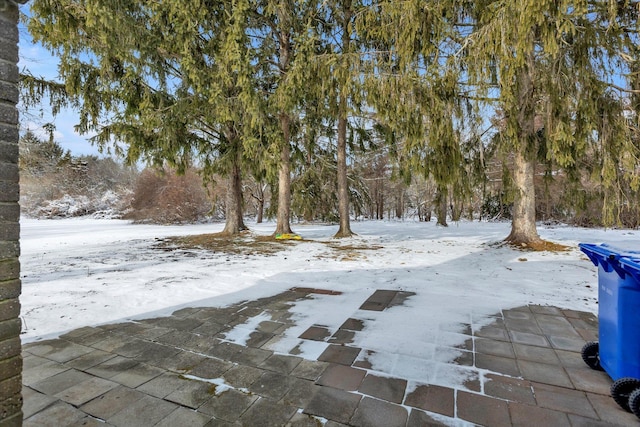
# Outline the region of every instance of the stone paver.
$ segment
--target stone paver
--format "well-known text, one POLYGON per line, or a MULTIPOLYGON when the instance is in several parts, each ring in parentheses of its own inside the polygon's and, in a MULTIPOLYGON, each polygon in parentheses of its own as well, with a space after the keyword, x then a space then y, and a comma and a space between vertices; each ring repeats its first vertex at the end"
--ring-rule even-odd
POLYGON ((105 420, 110 418, 127 407, 145 396, 143 393, 123 386, 119 386, 100 396, 80 407, 81 410, 94 417, 105 420))
POLYGON ((407 423, 407 427, 437 427, 446 426, 446 424, 436 420, 425 412, 416 409, 412 409, 407 423))
POLYGON ((405 400, 405 405, 425 410, 430 412, 452 417, 455 415, 455 392, 453 389, 436 385, 419 385, 412 392, 408 394, 405 400))
POLYGON ((341 390, 328 387, 324 387, 319 390, 304 410, 305 413, 329 419, 340 423, 347 424, 353 415, 360 401, 361 396, 341 390))
POLYGON ((204 414, 194 411, 179 407, 156 425, 154 427, 173 427, 177 426, 184 427, 201 427, 210 423, 212 418, 204 414))
POLYGON ((343 365, 331 364, 324 372, 317 382, 319 385, 331 387, 343 390, 354 391, 358 389, 366 375, 366 371, 361 369, 357 369, 343 365))
POLYGON ((565 426, 571 426, 569 419, 566 413, 556 411, 535 406, 534 406, 513 402, 509 404, 509 410, 511 417, 511 422, 513 426, 530 427, 534 422, 535 425, 554 426, 560 427, 565 426))
POLYGON ((51 340, 42 342, 29 348, 29 353, 37 356, 46 357, 51 360, 62 363, 92 352, 92 348, 70 342, 63 340, 51 340))
POLYGON ((57 401, 56 398, 36 391, 28 387, 24 386, 22 390, 23 404, 22 410, 24 418, 28 418, 51 405, 57 401))
POLYGON ((196 409, 206 402, 215 392, 216 386, 207 382, 195 381, 188 381, 180 387, 163 398, 166 400, 188 408, 196 409))
POLYGON ((262 397, 265 397, 274 400, 281 400, 292 387, 297 378, 268 371, 267 371, 262 374, 260 378, 253 383, 249 388, 250 391, 262 397))
POLYGON ((485 426, 500 427, 511 426, 511 421, 507 402, 503 400, 466 392, 457 392, 457 414, 459 418, 477 424, 485 426))
POLYGON ((110 377, 111 380, 126 386, 133 388, 137 387, 162 374, 164 371, 163 369, 148 365, 144 363, 140 363, 129 368, 125 371, 110 377))
POLYGON ((81 420, 88 418, 88 415, 69 404, 61 401, 58 401, 39 412, 26 419, 23 424, 24 427, 54 427, 76 425, 81 425, 81 420))
POLYGON ((563 367, 555 365, 535 362, 527 360, 519 360, 518 364, 524 378, 530 379, 532 381, 559 386, 560 387, 573 388, 573 385, 567 373, 563 367))
POLYGON ((325 341, 331 336, 331 332, 325 327, 319 326, 311 326, 304 332, 298 338, 317 341, 325 341))
POLYGON ((42 358, 34 356, 29 356, 24 359, 22 378, 23 384, 29 386, 38 382, 49 378, 57 374, 70 370, 68 366, 42 358), (40 365, 34 364, 38 362, 41 363, 40 365))
POLYGON ((478 368, 495 372, 514 377, 519 377, 521 373, 516 360, 517 359, 477 353, 475 356, 475 366, 478 368))
POLYGON ((323 362, 314 362, 306 360, 302 360, 300 364, 292 371, 292 375, 301 378, 311 380, 317 380, 324 371, 327 368, 328 364, 323 362))
POLYGON ((80 382, 54 395, 58 398, 77 407, 119 386, 118 384, 111 381, 96 377, 92 377, 84 381, 80 382))
POLYGON ((306 407, 315 395, 322 387, 309 380, 305 380, 296 378, 291 384, 291 387, 281 400, 284 403, 301 408, 306 407))
POLYGON ((273 354, 264 361, 257 367, 287 375, 291 373, 298 365, 302 359, 298 357, 282 355, 273 354))
POLYGON ((108 379, 120 374, 127 372, 131 369, 139 364, 136 360, 121 356, 117 356, 90 368, 84 371, 92 375, 108 379))
POLYGON ((260 378, 265 371, 261 369, 243 365, 236 365, 225 372, 222 376, 226 383, 235 388, 248 388, 260 378))
POLYGON ((63 391, 77 384, 92 378, 91 376, 83 372, 71 369, 58 374, 31 385, 32 388, 42 393, 49 395, 54 395, 63 391))
POLYGON ((169 317, 83 328, 64 334, 61 338, 23 345, 23 410, 25 426, 199 426, 317 426, 319 422, 326 427, 357 426, 436 426, 465 423, 483 426, 524 426, 531 425, 576 426, 638 425, 637 417, 620 409, 609 395, 611 380, 604 372, 589 370, 579 353, 586 340, 597 337, 598 318, 591 313, 534 305, 511 308, 496 314, 488 326, 485 317, 470 313, 469 323, 434 325, 433 341, 419 340, 415 345, 428 350, 413 353, 381 354, 375 349, 352 346, 367 323, 372 311, 398 310, 413 293, 394 290, 376 290, 358 309, 330 322, 341 325, 337 330, 314 324, 296 338, 283 335, 295 324, 290 308, 293 302, 319 292, 330 297, 341 293, 307 288, 295 288, 282 294, 221 308, 183 308, 169 317), (226 334, 235 326, 246 329, 246 345, 228 341, 226 334), (307 360, 292 354, 304 344, 306 350, 316 348, 317 360, 307 360), (376 371, 375 359, 395 360, 389 373, 376 371), (292 343, 290 356, 270 350, 281 340, 292 343), (249 330, 250 318, 267 313, 271 317, 249 330), (459 386, 452 386, 449 378, 460 378, 459 386))
POLYGON ((360 403, 355 413, 350 422, 351 425, 359 427, 373 427, 377 426, 394 427, 405 427, 408 417, 407 411, 404 407, 380 400, 375 399, 368 397, 364 397, 360 403))
POLYGON ((206 379, 212 379, 221 377, 224 373, 233 367, 232 363, 216 359, 209 358, 204 360, 199 364, 192 369, 191 369, 189 373, 194 376, 206 379))
POLYGON ((140 427, 151 426, 161 421, 179 407, 176 404, 150 396, 145 396, 140 399, 127 406, 113 416, 105 420, 115 426, 140 427))
POLYGON ((350 366, 355 360, 362 349, 353 347, 337 345, 330 345, 320 356, 318 360, 350 366))
POLYGON ((188 380, 176 374, 170 373, 164 373, 143 384, 137 388, 138 391, 159 398, 163 398, 184 385, 188 380))
POLYGON ((377 375, 368 374, 359 386, 358 391, 364 394, 372 396, 382 400, 388 401, 394 403, 401 403, 404 398, 407 381, 403 379, 392 378, 376 376, 377 375))
POLYGON ((584 392, 550 385, 533 383, 533 389, 536 399, 539 406, 546 408, 596 419, 598 418, 596 413, 590 404, 584 392))
POLYGON ((283 403, 275 402, 269 399, 261 398, 256 402, 241 416, 240 420, 244 426, 268 427, 271 426, 284 426, 296 413, 298 408, 283 403))
POLYGON ((529 381, 507 376, 492 374, 488 374, 485 376, 484 391, 487 395, 500 398, 506 400, 532 405, 536 405, 536 400, 534 396, 532 385, 529 381))
POLYGON ((210 415, 220 420, 224 420, 230 422, 234 422, 260 397, 255 395, 241 392, 234 390, 230 390, 218 395, 214 395, 199 408, 199 412, 210 415))

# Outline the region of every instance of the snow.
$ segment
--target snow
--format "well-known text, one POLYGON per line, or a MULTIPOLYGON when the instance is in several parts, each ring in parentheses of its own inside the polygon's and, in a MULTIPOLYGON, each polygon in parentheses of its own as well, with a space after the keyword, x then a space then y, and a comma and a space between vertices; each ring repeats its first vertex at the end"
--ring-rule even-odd
MULTIPOLYGON (((636 230, 586 229, 567 226, 539 226, 542 238, 569 246, 569 252, 525 252, 494 244, 509 234, 509 223, 461 222, 442 229, 433 223, 372 221, 352 223, 354 239, 334 240, 335 226, 294 224, 294 230, 307 240, 294 243, 274 256, 221 254, 198 250, 167 251, 157 248, 157 238, 222 231, 223 224, 176 226, 135 225, 126 221, 84 218, 40 220, 22 218, 21 246, 23 342, 50 338, 83 326, 168 315, 182 307, 218 307, 277 294, 296 286, 340 291, 339 295, 315 295, 313 299, 298 301, 291 309, 295 323, 271 349, 285 354, 301 342, 297 337, 312 325, 323 325, 333 333, 354 312, 366 327, 356 334, 354 345, 376 351, 368 360, 380 373, 406 378, 417 383, 462 384, 471 372, 442 363, 459 355, 454 347, 464 341, 463 324, 479 327, 490 324, 500 311, 532 303, 597 313, 597 269, 578 248, 578 242, 620 244, 629 249, 640 249, 636 230), (414 292, 403 304, 380 312, 358 310, 361 304, 378 289, 414 292), (349 245, 371 249, 335 252, 329 245, 349 245), (424 369, 424 355, 433 355, 434 369, 424 369)), ((263 312, 226 334, 228 340, 242 344, 266 316, 263 312)), ((298 349, 303 357, 314 359, 325 350, 327 343, 306 341, 298 349)), ((275 224, 249 224, 254 234, 271 235, 275 224)))
MULTIPOLYGON (((229 385, 225 382, 224 378, 219 378, 211 379, 199 377, 192 375, 183 374, 183 377, 187 379, 210 383, 215 386, 215 390, 214 395, 218 396, 227 391, 235 388, 229 385)), ((236 389, 247 394, 251 392, 245 388, 236 389)))

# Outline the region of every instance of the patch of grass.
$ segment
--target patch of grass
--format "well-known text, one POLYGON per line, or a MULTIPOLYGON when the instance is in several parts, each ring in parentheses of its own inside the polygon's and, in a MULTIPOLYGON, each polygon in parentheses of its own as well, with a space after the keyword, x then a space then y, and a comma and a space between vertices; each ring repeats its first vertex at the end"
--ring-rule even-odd
POLYGON ((515 249, 523 251, 536 252, 541 252, 545 251, 552 252, 564 252, 569 251, 572 247, 563 245, 557 243, 544 240, 539 240, 539 241, 526 244, 527 243, 515 244, 506 242, 505 244, 515 249))
POLYGON ((354 261, 362 259, 367 259, 367 256, 362 253, 362 251, 374 251, 382 249, 384 248, 382 246, 372 245, 371 246, 360 244, 344 244, 334 241, 330 241, 326 242, 322 242, 331 249, 331 252, 320 257, 325 258, 332 258, 341 261, 354 261))
MULTIPOLYGON (((167 251, 205 250, 215 253, 246 256, 272 256, 295 245, 311 241, 306 239, 298 240, 277 239, 272 235, 266 236, 253 234, 249 232, 245 232, 237 236, 231 236, 227 234, 219 233, 171 237, 163 239, 159 239, 156 248, 167 251)), ((383 246, 352 243, 345 243, 334 241, 318 242, 326 245, 331 251, 317 257, 322 258, 331 258, 342 261, 353 261, 367 258, 362 252, 381 250, 383 246)))
POLYGON ((291 244, 295 244, 300 241, 286 240, 276 240, 274 236, 263 236, 248 233, 243 233, 238 236, 231 236, 221 233, 207 234, 187 236, 171 237, 161 240, 156 247, 166 250, 179 250, 198 249, 210 251, 216 253, 247 256, 252 255, 272 256, 279 252, 287 249, 291 244))

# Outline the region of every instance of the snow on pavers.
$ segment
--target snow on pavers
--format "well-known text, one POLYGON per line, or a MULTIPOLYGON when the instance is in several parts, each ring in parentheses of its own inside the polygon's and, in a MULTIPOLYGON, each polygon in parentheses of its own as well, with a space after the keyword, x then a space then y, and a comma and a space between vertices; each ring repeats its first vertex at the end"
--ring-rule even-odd
MULTIPOLYGON (((434 382, 422 382, 381 372, 364 357, 373 351, 348 343, 330 344, 335 334, 300 334, 297 341, 309 341, 324 345, 325 351, 314 360, 303 353, 287 354, 271 350, 281 338, 291 344, 291 353, 301 349, 287 334, 296 324, 286 313, 297 302, 313 298, 313 288, 218 308, 185 308, 172 316, 131 323, 84 328, 69 333, 59 339, 24 345, 25 425, 45 425, 43 419, 61 426, 96 419, 115 426, 183 421, 202 426, 209 422, 272 425, 324 423, 358 426, 480 425, 501 426, 517 425, 533 419, 547 425, 568 425, 581 423, 634 425, 636 417, 623 411, 607 396, 610 379, 603 373, 590 370, 582 361, 579 351, 583 343, 597 332, 597 319, 589 313, 533 305, 502 311, 491 324, 478 327, 473 323, 443 330, 466 336, 461 349, 464 357, 446 358, 459 353, 441 353, 438 347, 424 358, 426 370, 435 366, 434 382), (454 387, 437 381, 453 375, 448 369, 474 373, 454 387), (237 328, 254 328, 246 334, 236 334, 237 328), (235 337, 244 344, 232 343, 227 337, 235 337)), ((346 314, 339 324, 352 333, 353 341, 367 326, 356 319, 363 311, 359 308, 346 314)), ((402 305, 395 305, 392 310, 403 310, 402 305)))

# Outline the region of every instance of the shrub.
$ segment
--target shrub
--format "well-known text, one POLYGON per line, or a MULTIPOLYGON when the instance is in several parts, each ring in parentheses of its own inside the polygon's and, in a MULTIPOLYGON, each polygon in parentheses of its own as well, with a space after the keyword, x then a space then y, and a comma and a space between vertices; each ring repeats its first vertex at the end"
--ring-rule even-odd
POLYGON ((187 170, 184 175, 179 175, 166 168, 161 171, 146 169, 141 173, 135 185, 131 205, 131 211, 124 217, 135 221, 164 224, 177 223, 190 223, 203 221, 211 210, 211 204, 198 174, 192 169, 187 170))

